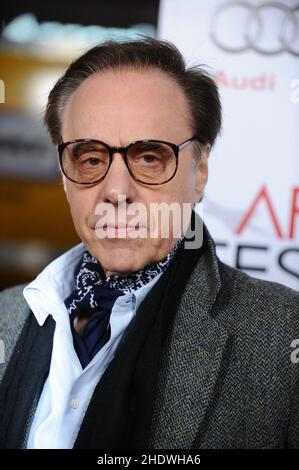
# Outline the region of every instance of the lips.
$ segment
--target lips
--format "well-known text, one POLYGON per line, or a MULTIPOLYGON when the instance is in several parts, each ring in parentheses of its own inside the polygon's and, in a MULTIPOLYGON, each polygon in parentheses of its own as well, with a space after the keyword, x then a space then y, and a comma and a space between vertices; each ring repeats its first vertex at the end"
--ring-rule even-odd
POLYGON ((100 238, 110 238, 114 239, 125 238, 125 239, 130 238, 142 237, 143 239, 146 235, 146 228, 137 224, 133 225, 129 224, 125 224, 119 223, 120 224, 108 223, 102 224, 98 223, 95 228, 96 235, 100 238))
POLYGON ((128 229, 132 230, 133 229, 137 230, 140 228, 139 225, 140 224, 135 225, 123 224, 113 225, 115 224, 111 224, 107 223, 109 224, 103 224, 101 227, 100 223, 98 226, 97 224, 97 228, 103 228, 104 230, 109 229, 113 229, 117 230, 122 229, 128 229))
POLYGON ((98 229, 105 230, 110 229, 117 230, 124 229, 133 230, 145 229, 146 225, 144 224, 140 224, 139 222, 136 224, 124 223, 118 222, 120 223, 115 224, 115 222, 108 222, 108 223, 104 221, 99 220, 91 227, 94 229, 98 229))
POLYGON ((140 229, 139 225, 131 225, 121 224, 117 225, 109 224, 104 224, 101 229, 102 231, 108 235, 111 234, 111 235, 115 235, 116 237, 120 236, 124 237, 130 233, 139 231, 140 229))

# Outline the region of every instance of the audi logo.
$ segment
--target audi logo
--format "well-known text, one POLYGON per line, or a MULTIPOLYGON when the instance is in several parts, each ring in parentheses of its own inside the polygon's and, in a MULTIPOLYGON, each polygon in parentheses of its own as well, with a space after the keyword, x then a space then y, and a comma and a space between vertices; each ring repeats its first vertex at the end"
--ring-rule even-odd
POLYGON ((271 56, 285 52, 297 57, 299 57, 299 50, 295 46, 299 36, 299 4, 295 6, 291 7, 279 2, 265 2, 258 5, 253 5, 246 1, 232 1, 221 5, 216 10, 212 19, 210 36, 217 47, 229 53, 240 53, 245 51, 252 50, 259 54, 271 56), (233 34, 230 33, 233 28, 233 34))

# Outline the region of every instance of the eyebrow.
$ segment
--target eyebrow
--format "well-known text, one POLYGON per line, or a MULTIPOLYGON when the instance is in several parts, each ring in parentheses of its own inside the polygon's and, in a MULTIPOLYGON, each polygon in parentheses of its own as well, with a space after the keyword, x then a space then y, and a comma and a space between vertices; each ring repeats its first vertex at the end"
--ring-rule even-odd
POLYGON ((84 151, 95 150, 99 150, 99 148, 97 148, 97 144, 94 142, 77 142, 79 143, 74 143, 74 145, 72 149, 72 155, 74 158, 78 158, 81 154, 84 151))
POLYGON ((155 150, 160 148, 161 147, 161 143, 160 142, 150 141, 139 141, 135 143, 137 149, 138 148, 140 150, 155 150))
MULTIPOLYGON (((76 159, 79 158, 82 153, 87 151, 94 150, 100 150, 97 146, 97 142, 90 142, 86 141, 84 142, 74 142, 73 144, 71 156, 76 159)), ((161 141, 141 140, 141 141, 133 142, 133 145, 139 150, 137 151, 148 151, 152 150, 153 151, 158 149, 161 148, 161 141)), ((132 144, 129 144, 129 146, 132 145, 132 144)), ((100 142, 99 145, 101 145, 100 142)))

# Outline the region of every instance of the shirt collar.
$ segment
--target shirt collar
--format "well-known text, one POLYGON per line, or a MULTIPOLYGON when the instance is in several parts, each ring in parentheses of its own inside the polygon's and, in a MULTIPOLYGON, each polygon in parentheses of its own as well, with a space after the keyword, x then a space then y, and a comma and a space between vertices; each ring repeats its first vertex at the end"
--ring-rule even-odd
MULTIPOLYGON (((23 293, 24 297, 41 327, 44 323, 50 313, 55 320, 67 312, 64 301, 76 287, 76 271, 86 249, 83 243, 81 242, 57 258, 44 268, 44 269, 33 281, 24 288, 23 293)), ((160 272, 156 272, 154 276, 133 293, 132 297, 134 297, 137 309, 146 295, 163 273, 164 269, 161 269, 160 272)), ((168 265, 178 248, 179 242, 175 246, 163 261, 168 265)))
POLYGON ((78 244, 57 258, 44 268, 44 270, 29 284, 24 288, 23 293, 26 300, 40 325, 44 323, 49 314, 52 314, 54 318, 61 310, 65 311, 64 300, 71 292, 75 285, 75 269, 85 250, 83 243, 78 244))

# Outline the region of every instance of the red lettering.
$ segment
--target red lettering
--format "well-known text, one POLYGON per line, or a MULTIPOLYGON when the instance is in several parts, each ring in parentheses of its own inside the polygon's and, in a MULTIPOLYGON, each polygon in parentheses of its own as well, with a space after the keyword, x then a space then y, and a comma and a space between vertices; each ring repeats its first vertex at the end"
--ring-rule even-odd
POLYGON ((267 86, 267 77, 268 76, 264 75, 257 78, 252 79, 251 82, 251 88, 254 90, 265 90, 267 86))
POLYGON ((267 91, 268 90, 273 91, 275 88, 275 76, 273 75, 263 74, 259 76, 252 77, 248 76, 243 76, 231 75, 227 74, 224 70, 218 70, 215 75, 214 79, 218 86, 221 86, 237 90, 267 91))
POLYGON ((229 84, 227 76, 223 70, 219 70, 221 71, 218 71, 215 77, 215 81, 220 87, 220 85, 225 86, 229 86, 229 84))
POLYGON ((278 219, 276 215, 268 193, 266 187, 262 187, 260 191, 257 195, 249 209, 245 214, 241 222, 235 231, 237 235, 241 235, 254 213, 260 201, 264 201, 269 212, 270 218, 278 238, 283 238, 283 234, 281 229, 279 225, 278 219))
POLYGON ((290 240, 295 238, 295 221, 296 217, 299 217, 299 187, 293 189, 293 190, 291 206, 290 223, 289 236, 290 240))
POLYGON ((231 87, 235 89, 244 89, 248 88, 248 81, 246 78, 242 77, 243 78, 237 77, 232 77, 231 83, 231 87))

